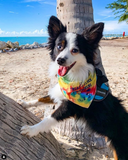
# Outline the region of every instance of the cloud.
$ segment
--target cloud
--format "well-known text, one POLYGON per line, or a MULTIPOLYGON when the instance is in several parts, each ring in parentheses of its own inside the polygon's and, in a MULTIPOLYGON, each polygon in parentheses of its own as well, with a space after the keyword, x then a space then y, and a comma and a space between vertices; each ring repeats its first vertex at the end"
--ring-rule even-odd
POLYGON ((25 1, 21 1, 26 3, 33 2, 39 2, 41 4, 46 4, 56 6, 56 2, 50 1, 38 0, 23 0, 25 1))
POLYGON ((42 2, 44 0, 25 0, 22 2, 42 2))
POLYGON ((112 18, 115 17, 115 16, 111 10, 105 9, 107 10, 104 10, 98 13, 98 15, 104 17, 103 19, 111 18, 112 16, 112 18))
POLYGON ((126 22, 117 23, 119 22, 117 21, 104 21, 105 25, 104 32, 106 34, 111 33, 118 34, 122 34, 123 32, 124 30, 128 36, 128 31, 127 27, 128 29, 128 24, 126 24, 126 22))
POLYGON ((18 13, 11 11, 9 11, 9 13, 14 14, 18 14, 18 13))
MULTIPOLYGON (((118 21, 103 21, 105 24, 104 30, 104 34, 122 34, 125 30, 126 34, 127 35, 128 35, 128 31, 127 27, 128 29, 128 24, 126 22, 118 23, 118 21)), ((20 32, 15 31, 9 32, 10 31, 5 31, 1 29, 0 30, 0 36, 48 36, 47 30, 46 32, 44 29, 38 30, 37 29, 33 31, 18 31, 20 32)))
POLYGON ((0 34, 4 34, 4 30, 3 32, 0 28, 0 34))
POLYGON ((13 11, 9 11, 9 13, 15 13, 13 11))
POLYGON ((56 3, 54 2, 48 2, 46 1, 42 3, 46 4, 56 6, 56 3))
POLYGON ((105 10, 103 10, 98 13, 98 15, 103 16, 105 16, 112 13, 112 11, 107 9, 105 10))
POLYGON ((39 30, 29 31, 22 31, 18 32, 14 31, 10 32, 8 31, 4 31, 0 29, 0 36, 47 36, 48 35, 47 31, 42 30, 44 29, 39 30))
POLYGON ((34 8, 34 6, 30 5, 25 6, 27 7, 34 8))

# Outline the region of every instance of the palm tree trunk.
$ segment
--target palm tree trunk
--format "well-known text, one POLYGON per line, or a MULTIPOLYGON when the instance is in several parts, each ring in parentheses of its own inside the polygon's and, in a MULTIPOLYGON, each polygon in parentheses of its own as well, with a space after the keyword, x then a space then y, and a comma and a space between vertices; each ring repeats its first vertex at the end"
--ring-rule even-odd
POLYGON ((21 127, 25 124, 29 124, 32 125, 40 121, 40 120, 27 110, 24 109, 18 104, 13 100, 5 96, 1 93, 0 94, 0 159, 15 160, 66 160, 66 158, 65 154, 61 148, 61 147, 51 133, 47 134, 40 134, 34 138, 30 138, 30 139, 25 136, 21 136, 20 132, 21 127))
POLYGON ((92 0, 61 0, 57 0, 57 15, 60 20, 67 26, 68 32, 76 32, 80 34, 82 33, 85 28, 85 27, 92 26, 90 25, 94 24, 93 15, 92 0))

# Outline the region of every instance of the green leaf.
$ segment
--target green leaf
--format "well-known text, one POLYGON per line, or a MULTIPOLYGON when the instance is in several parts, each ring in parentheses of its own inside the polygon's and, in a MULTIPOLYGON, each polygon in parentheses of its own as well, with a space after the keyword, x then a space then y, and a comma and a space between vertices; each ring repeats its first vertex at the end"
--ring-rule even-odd
POLYGON ((114 18, 119 18, 119 22, 126 21, 128 24, 128 0, 116 0, 118 1, 114 1, 113 3, 107 5, 105 8, 110 9, 113 11, 114 15, 118 15, 114 18))

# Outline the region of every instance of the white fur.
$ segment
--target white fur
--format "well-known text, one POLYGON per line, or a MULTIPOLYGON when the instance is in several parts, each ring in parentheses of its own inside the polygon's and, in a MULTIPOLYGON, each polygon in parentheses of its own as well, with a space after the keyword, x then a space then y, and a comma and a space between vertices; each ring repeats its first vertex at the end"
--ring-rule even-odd
POLYGON ((66 37, 68 43, 67 44, 67 48, 69 48, 69 50, 74 49, 72 48, 77 48, 78 49, 76 45, 75 44, 76 39, 77 35, 74 33, 68 33, 67 32, 66 37))
MULTIPOLYGON (((93 65, 92 65, 88 63, 87 62, 85 57, 82 53, 78 53, 80 54, 74 56, 70 55, 69 54, 67 62, 68 60, 70 61, 69 64, 70 65, 76 61, 76 63, 68 73, 68 75, 67 73, 69 79, 71 80, 69 81, 76 81, 83 82, 88 78, 88 74, 89 70, 93 75, 94 69, 93 65), (71 57, 71 61, 70 59, 71 57)), ((59 68, 59 66, 56 61, 54 62, 52 62, 50 66, 50 70, 49 68, 50 74, 51 76, 55 75, 57 75, 57 70, 58 72, 57 66, 57 64, 59 68), (52 74, 53 72, 53 75, 52 74)), ((54 91, 50 94, 54 93, 53 94, 55 93, 54 91)), ((51 96, 52 98, 52 95, 51 96)))
POLYGON ((55 77, 53 76, 57 75, 57 72, 59 68, 59 65, 57 63, 53 62, 51 62, 49 68, 49 76, 51 77, 55 77))
POLYGON ((38 99, 36 100, 29 101, 27 102, 23 100, 19 99, 16 101, 25 108, 29 108, 34 106, 35 107, 36 107, 43 104, 43 103, 38 101, 38 99))
POLYGON ((61 104, 63 102, 61 101, 65 99, 66 101, 66 99, 62 93, 60 89, 59 83, 58 85, 57 83, 54 87, 49 90, 49 94, 51 99, 54 99, 54 102, 58 104, 61 104))
POLYGON ((57 119, 56 121, 53 117, 49 116, 45 118, 40 122, 32 126, 30 126, 26 125, 21 128, 21 134, 26 135, 30 137, 36 136, 36 135, 40 133, 38 132, 43 132, 41 133, 45 132, 49 132, 51 129, 51 127, 57 124, 57 119))
POLYGON ((74 56, 74 61, 76 61, 76 63, 70 70, 67 75, 69 76, 67 77, 71 80, 69 81, 78 81, 84 83, 85 81, 88 77, 88 73, 91 72, 93 75, 94 71, 94 68, 92 64, 87 63, 85 56, 81 53, 78 54, 74 56))

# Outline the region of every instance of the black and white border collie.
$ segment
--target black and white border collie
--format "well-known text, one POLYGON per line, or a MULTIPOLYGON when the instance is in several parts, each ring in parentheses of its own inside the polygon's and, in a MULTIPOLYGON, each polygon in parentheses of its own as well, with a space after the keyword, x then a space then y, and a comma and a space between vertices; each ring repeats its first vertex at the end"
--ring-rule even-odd
MULTIPOLYGON (((86 121, 90 128, 95 132, 106 137, 110 140, 112 145, 116 152, 118 160, 128 160, 128 115, 124 107, 122 106, 120 101, 110 93, 108 95, 104 100, 99 102, 93 101, 89 108, 85 108, 81 107, 66 99, 62 93, 59 84, 57 84, 49 90, 49 95, 45 97, 41 98, 37 100, 26 102, 22 100, 18 101, 22 106, 26 108, 39 105, 43 103, 57 103, 59 107, 58 107, 53 114, 45 118, 39 123, 32 126, 25 125, 21 129, 21 134, 27 135, 31 137, 36 136, 40 132, 48 132, 51 128, 53 126, 59 122, 67 118, 73 117, 77 119, 82 119, 83 121, 87 120, 86 121)), ((104 29, 104 23, 98 23, 84 30, 83 34, 81 35, 74 33, 67 33, 66 28, 60 21, 57 17, 52 16, 49 21, 48 29, 49 37, 49 46, 50 54, 52 61, 50 67, 50 76, 55 76, 57 73, 59 68, 61 67, 61 76, 67 75, 70 81, 77 81, 84 82, 87 77, 89 72, 94 72, 95 70, 94 64, 95 54, 95 50, 97 49, 99 42, 102 37, 103 27, 104 29)))

